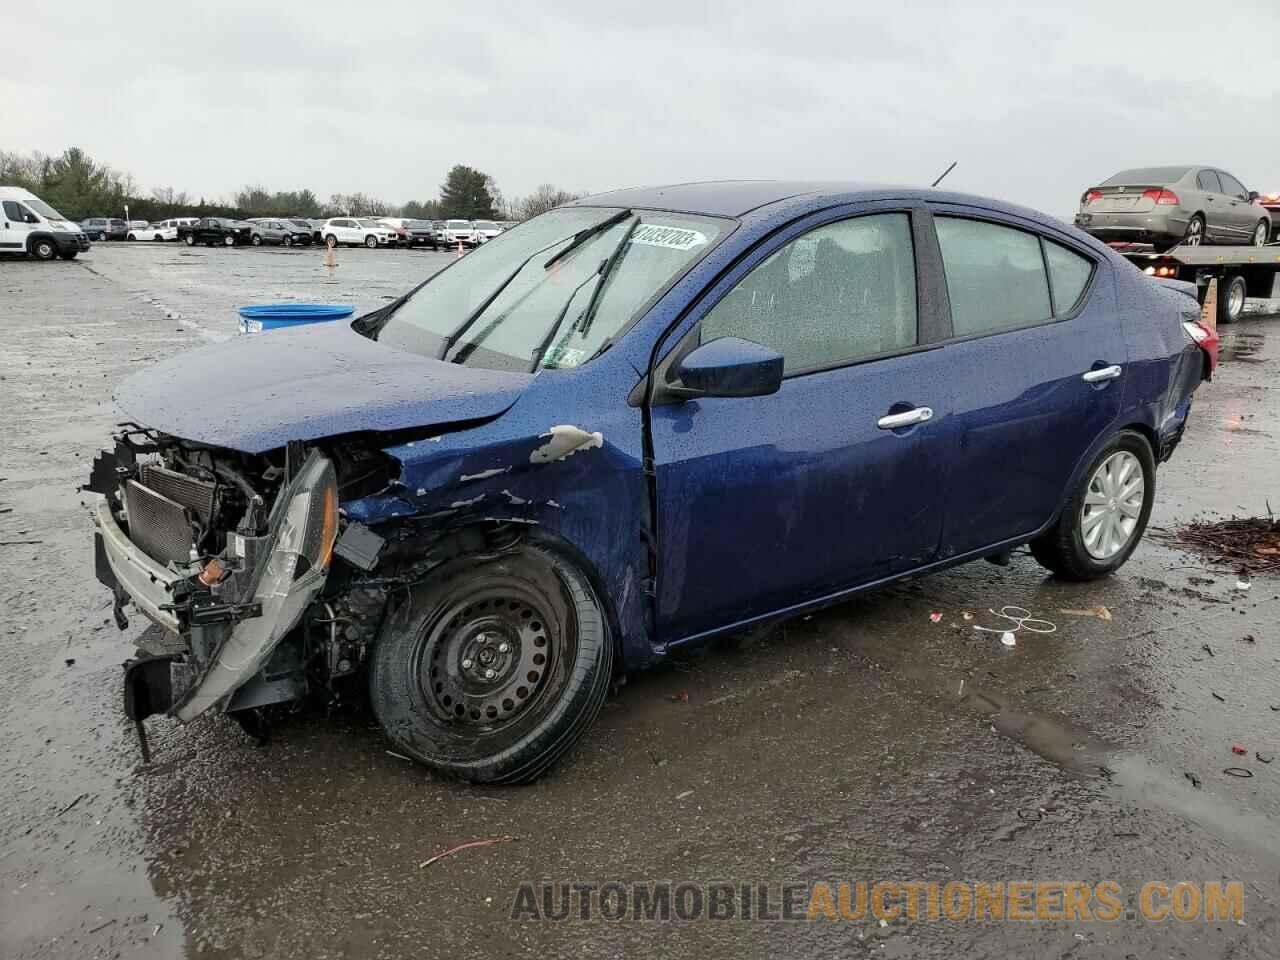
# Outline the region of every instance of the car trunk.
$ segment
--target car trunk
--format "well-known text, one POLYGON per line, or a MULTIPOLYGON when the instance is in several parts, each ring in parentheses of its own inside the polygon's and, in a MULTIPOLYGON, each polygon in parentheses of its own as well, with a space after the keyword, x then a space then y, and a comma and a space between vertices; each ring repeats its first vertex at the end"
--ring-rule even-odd
POLYGON ((1156 205, 1152 197, 1143 195, 1148 191, 1164 189, 1161 185, 1144 184, 1099 186, 1093 188, 1088 192, 1102 195, 1090 201, 1085 206, 1085 211, 1092 213, 1137 213, 1148 212, 1154 209, 1156 205))

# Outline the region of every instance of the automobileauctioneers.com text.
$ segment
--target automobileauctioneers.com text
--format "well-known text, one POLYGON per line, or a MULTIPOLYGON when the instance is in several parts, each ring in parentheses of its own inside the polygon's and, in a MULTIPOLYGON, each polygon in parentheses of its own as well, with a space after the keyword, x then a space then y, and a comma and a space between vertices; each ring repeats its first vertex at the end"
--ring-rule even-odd
POLYGON ((631 881, 585 882, 523 882, 516 890, 509 918, 515 921, 642 921, 665 922, 722 921, 797 922, 917 921, 934 922, 1114 922, 1123 920, 1201 922, 1243 921, 1244 914, 1243 882, 1150 881, 1128 888, 1116 881, 1089 882, 1058 881, 970 882, 819 881, 815 883, 631 881))

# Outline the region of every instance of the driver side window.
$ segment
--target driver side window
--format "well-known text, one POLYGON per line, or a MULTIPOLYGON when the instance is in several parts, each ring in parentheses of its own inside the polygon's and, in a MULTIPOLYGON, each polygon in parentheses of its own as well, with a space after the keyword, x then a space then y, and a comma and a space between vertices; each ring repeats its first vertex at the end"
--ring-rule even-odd
POLYGON ((914 255, 909 215, 902 213, 868 215, 821 226, 789 242, 751 270, 701 321, 700 343, 728 336, 743 338, 774 349, 783 355, 785 376, 915 346, 918 332, 914 255))

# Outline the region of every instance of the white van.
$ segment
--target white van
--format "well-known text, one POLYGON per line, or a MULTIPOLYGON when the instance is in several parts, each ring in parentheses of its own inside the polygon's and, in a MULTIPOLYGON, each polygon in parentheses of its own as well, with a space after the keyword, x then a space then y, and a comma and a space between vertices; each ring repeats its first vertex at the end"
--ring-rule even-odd
POLYGON ((87 251, 90 247, 88 239, 77 224, 70 222, 57 211, 28 191, 19 187, 0 186, 0 253, 26 254, 41 260, 51 260, 59 256, 67 260, 74 259, 78 252, 87 251))

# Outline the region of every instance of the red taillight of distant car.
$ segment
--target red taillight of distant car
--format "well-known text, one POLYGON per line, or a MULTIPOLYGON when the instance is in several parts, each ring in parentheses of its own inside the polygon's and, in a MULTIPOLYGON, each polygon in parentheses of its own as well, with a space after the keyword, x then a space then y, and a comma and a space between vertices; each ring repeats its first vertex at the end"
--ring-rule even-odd
POLYGON ((1144 191, 1142 195, 1143 199, 1150 199, 1155 203, 1161 205, 1176 205, 1180 202, 1178 196, 1171 191, 1164 189, 1152 189, 1144 191))
POLYGON ((1198 321, 1192 322, 1188 321, 1183 323, 1184 329, 1206 355, 1208 362, 1209 374, 1213 373, 1218 365, 1219 356, 1220 338, 1215 330, 1198 321))

